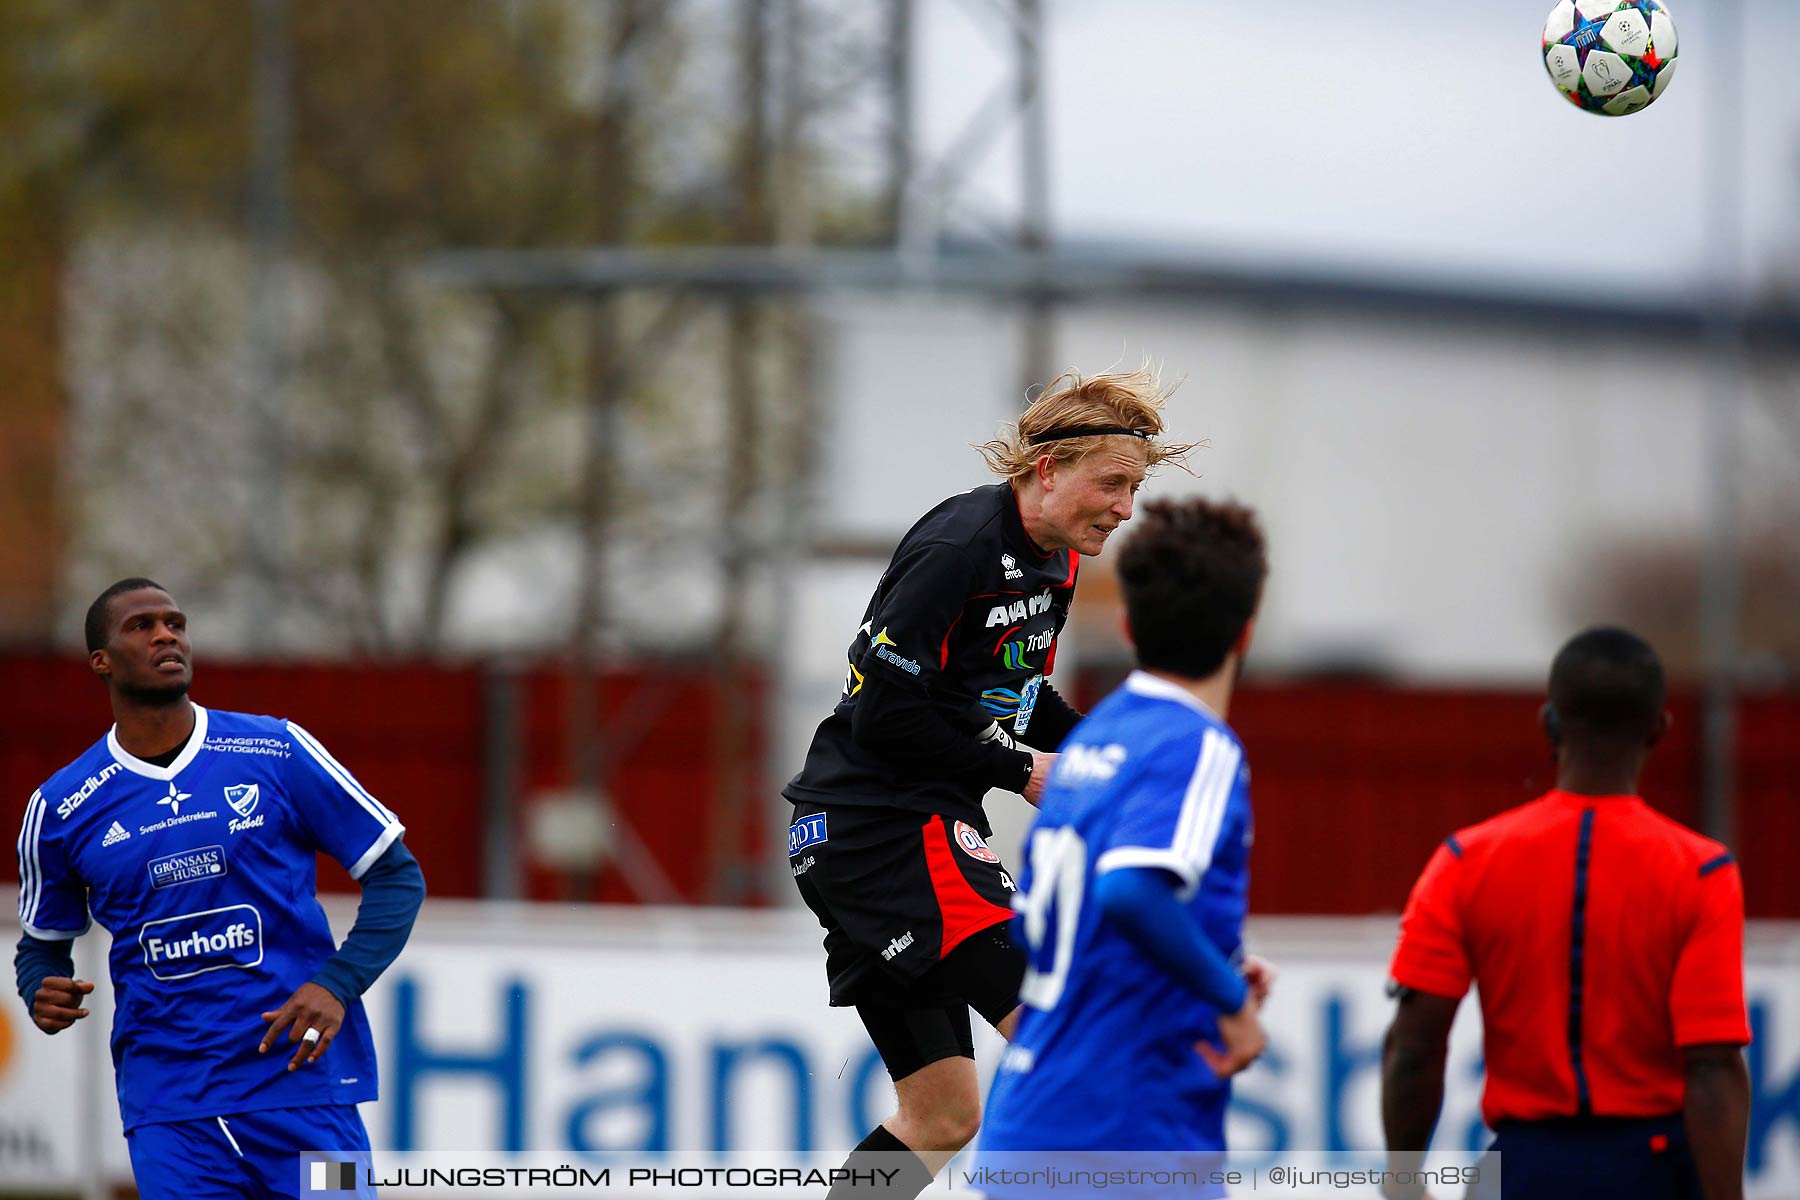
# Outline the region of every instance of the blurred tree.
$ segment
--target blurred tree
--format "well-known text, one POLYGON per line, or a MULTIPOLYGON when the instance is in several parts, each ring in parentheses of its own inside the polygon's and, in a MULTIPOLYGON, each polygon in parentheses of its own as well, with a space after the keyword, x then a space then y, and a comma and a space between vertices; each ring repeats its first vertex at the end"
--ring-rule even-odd
MULTIPOLYGON (((1656 646, 1673 675, 1691 682, 1701 677, 1703 667, 1696 617, 1699 607, 1701 556, 1699 543, 1691 537, 1668 536, 1598 547, 1589 561, 1594 565, 1574 591, 1569 609, 1575 622, 1620 624, 1639 632, 1656 646)), ((1740 540, 1742 591, 1738 628, 1740 683, 1785 687, 1800 677, 1800 624, 1793 615, 1800 610, 1800 556, 1795 550, 1791 524, 1761 526, 1740 540)), ((1790 514, 1789 522, 1800 520, 1800 514, 1790 514)))
MULTIPOLYGON (((287 507, 302 517, 276 587, 294 600, 303 632, 331 629, 355 648, 436 645, 455 563, 491 527, 506 436, 538 393, 519 384, 527 360, 554 379, 554 353, 544 313, 502 299, 446 304, 407 285, 412 258, 435 245, 574 241, 604 179, 571 179, 565 165, 593 124, 568 44, 581 10, 567 3, 442 2, 425 21, 410 7, 312 0, 291 14, 294 258, 283 279, 294 324, 287 507), (390 602, 397 585, 420 598, 409 607, 390 602)), ((50 340, 71 355, 74 378, 96 392, 73 431, 78 595, 126 569, 157 570, 205 595, 223 591, 241 562, 243 510, 258 463, 247 429, 241 305, 217 301, 246 289, 241 238, 249 136, 251 10, 247 4, 98 2, 67 4, 26 0, 0 18, 7 118, 31 148, 5 177, 8 225, 54 229, 35 242, 81 263, 69 290, 71 319, 92 336, 50 340)), ((39 309, 53 314, 62 301, 49 270, 29 288, 39 309)))
POLYGON ((60 285, 72 252, 79 210, 106 207, 126 190, 179 219, 185 210, 176 197, 207 195, 222 177, 196 164, 193 144, 161 118, 179 104, 215 105, 230 74, 222 79, 216 43, 182 46, 181 58, 196 70, 173 79, 155 113, 135 102, 164 83, 155 70, 126 55, 104 63, 97 42, 152 37, 159 15, 151 9, 21 0, 0 7, 0 127, 7 150, 0 162, 0 359, 9 435, 0 456, 0 531, 9 554, 0 574, 0 636, 38 640, 52 633, 55 593, 70 530, 82 512, 57 477, 68 424, 61 357, 66 322, 60 285), (159 143, 168 153, 151 156, 130 152, 138 142, 159 143))
POLYGON ((0 274, 0 375, 4 376, 4 409, 8 435, 0 441, 0 544, 8 549, 0 559, 0 642, 43 642, 51 636, 54 618, 55 584, 62 548, 62 511, 58 501, 56 469, 63 405, 56 350, 59 343, 58 281, 62 273, 62 241, 54 221, 54 210, 23 189, 0 194, 0 245, 6 246, 7 267, 0 274))
MULTIPOLYGON (((277 277, 283 296, 280 510, 250 511, 264 502, 250 296, 258 259, 248 251, 256 31, 253 1, 20 0, 0 7, 0 115, 20 152, 0 165, 0 235, 32 250, 0 268, 0 304, 23 298, 0 349, 15 380, 36 364, 35 484, 7 472, 26 525, 52 531, 53 463, 63 462, 68 551, 59 572, 69 608, 122 571, 163 572, 195 602, 226 608, 245 572, 269 573, 286 606, 281 640, 310 651, 435 649, 456 638, 458 583, 502 546, 538 536, 543 577, 523 586, 558 623, 591 640, 615 619, 599 577, 621 523, 645 546, 700 539, 721 559, 724 592, 746 571, 742 540, 765 534, 772 506, 745 504, 783 455, 799 388, 785 369, 739 370, 764 318, 780 333, 805 323, 798 307, 739 304, 717 315, 651 295, 617 295, 593 311, 515 296, 451 294, 419 284, 409 272, 434 248, 768 241, 778 210, 843 242, 884 237, 874 179, 827 169, 858 106, 841 102, 883 28, 879 19, 799 19, 806 5, 783 0, 782 136, 738 119, 775 88, 766 44, 751 92, 734 82, 743 38, 767 39, 767 22, 716 21, 716 6, 641 0, 442 0, 429 9, 343 0, 284 0, 291 75, 287 251, 277 277), (724 478, 689 470, 723 431, 746 455, 724 478), (254 562, 243 529, 257 519, 282 526, 283 553, 254 562), (796 204, 779 210, 758 177, 774 154, 796 204), (725 374, 688 364, 729 349, 725 374)), ((724 644, 743 645, 740 618, 722 604, 724 644)), ((244 628, 238 646, 266 648, 269 631, 244 628)), ((507 640, 545 642, 540 628, 507 640)))

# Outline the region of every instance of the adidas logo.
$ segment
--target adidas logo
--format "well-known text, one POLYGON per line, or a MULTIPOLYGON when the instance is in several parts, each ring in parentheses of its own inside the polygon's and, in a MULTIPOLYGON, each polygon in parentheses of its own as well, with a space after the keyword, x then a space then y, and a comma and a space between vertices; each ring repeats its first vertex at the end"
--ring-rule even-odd
POLYGON ((126 840, 132 835, 115 820, 105 835, 102 841, 102 848, 109 847, 119 842, 126 840))

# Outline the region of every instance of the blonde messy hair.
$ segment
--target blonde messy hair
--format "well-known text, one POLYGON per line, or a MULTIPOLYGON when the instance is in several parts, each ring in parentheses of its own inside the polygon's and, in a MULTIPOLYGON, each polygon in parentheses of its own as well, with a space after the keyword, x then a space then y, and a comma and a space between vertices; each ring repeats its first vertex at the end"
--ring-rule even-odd
POLYGON ((1046 454, 1059 462, 1073 462, 1101 447, 1107 434, 1038 442, 1046 433, 1091 426, 1118 426, 1142 432, 1149 470, 1170 461, 1186 470, 1185 456, 1202 443, 1163 443, 1163 406, 1174 387, 1164 387, 1154 366, 1148 363, 1134 372, 1101 373, 1085 378, 1072 370, 1055 378, 1016 421, 1003 427, 996 438, 976 447, 992 472, 1015 483, 1033 474, 1036 462, 1046 454))

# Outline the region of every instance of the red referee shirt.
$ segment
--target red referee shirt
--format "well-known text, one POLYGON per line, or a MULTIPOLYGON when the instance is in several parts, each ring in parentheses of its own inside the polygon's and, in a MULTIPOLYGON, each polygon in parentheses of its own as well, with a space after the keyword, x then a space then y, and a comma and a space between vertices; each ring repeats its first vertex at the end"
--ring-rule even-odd
POLYGON ((1710 1043, 1748 1044, 1750 1037, 1743 990, 1743 906, 1740 874, 1725 848, 1651 809, 1635 796, 1593 797, 1555 791, 1457 834, 1440 846, 1411 892, 1390 974, 1398 984, 1455 999, 1476 983, 1483 1016, 1487 1078, 1482 1107, 1487 1124, 1578 1115, 1649 1116, 1680 1111, 1686 1082, 1681 1047, 1710 1043))

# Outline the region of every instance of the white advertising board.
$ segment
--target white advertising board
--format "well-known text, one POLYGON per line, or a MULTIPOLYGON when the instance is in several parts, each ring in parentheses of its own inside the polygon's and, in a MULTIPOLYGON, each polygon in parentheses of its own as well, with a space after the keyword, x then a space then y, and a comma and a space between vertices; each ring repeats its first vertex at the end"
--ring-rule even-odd
MULTIPOLYGON (((362 1109, 377 1151, 477 1150, 554 1152, 582 1159, 611 1152, 799 1152, 834 1158, 892 1110, 892 1087, 852 1012, 828 1009, 817 927, 807 913, 572 908, 431 901, 404 956, 366 997, 380 1058, 381 1100, 362 1109)), ((1356 1166, 1379 1163, 1379 1044, 1392 1008, 1382 989, 1394 922, 1374 919, 1254 920, 1251 941, 1282 970, 1266 1016, 1272 1039, 1265 1059, 1240 1079, 1229 1131, 1235 1149, 1265 1166, 1299 1153, 1356 1166)), ((99 1163, 111 1181, 130 1179, 105 1047, 108 983, 94 992, 94 1018, 53 1039, 36 1033, 15 1000, 0 1014, 0 1193, 79 1187, 85 1163, 99 1163)), ((1800 927, 1752 927, 1747 974, 1758 1040, 1749 1052, 1756 1102, 1751 1131, 1752 1196, 1800 1196, 1800 927)), ((1454 1031, 1439 1145, 1479 1147, 1479 1023, 1469 1002, 1454 1031)), ((998 1038, 984 1030, 977 1046, 984 1076, 997 1059, 998 1038)), ((103 934, 80 943, 85 971, 101 961, 103 934)), ((340 906, 331 915, 341 930, 354 912, 340 906)))

